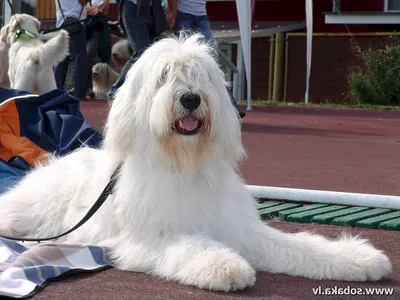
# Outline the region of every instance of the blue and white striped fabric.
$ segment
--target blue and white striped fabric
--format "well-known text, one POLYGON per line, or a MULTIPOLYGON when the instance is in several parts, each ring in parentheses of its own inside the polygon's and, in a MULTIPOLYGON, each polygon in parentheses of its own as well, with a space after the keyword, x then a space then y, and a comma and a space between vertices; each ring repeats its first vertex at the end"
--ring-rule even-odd
POLYGON ((62 275, 66 276, 75 274, 102 270, 111 266, 107 257, 107 252, 105 248, 94 246, 72 245, 49 243, 19 243, 6 239, 0 238, 0 296, 6 296, 14 298, 22 298, 33 295, 43 288, 50 279, 53 280, 62 275))

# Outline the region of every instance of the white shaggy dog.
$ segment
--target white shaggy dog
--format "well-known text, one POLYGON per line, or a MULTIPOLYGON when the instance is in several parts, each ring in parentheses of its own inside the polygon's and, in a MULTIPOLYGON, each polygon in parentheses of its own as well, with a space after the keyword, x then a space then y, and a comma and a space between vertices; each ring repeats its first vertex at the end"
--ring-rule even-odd
POLYGON ((8 39, 9 26, 8 24, 4 26, 3 26, 0 31, 0 86, 5 87, 9 87, 8 68, 9 70, 8 58, 8 54, 10 46, 8 39))
POLYGON ((332 240, 308 233, 287 234, 267 226, 260 218, 251 195, 236 171, 238 161, 244 154, 241 139, 240 121, 227 93, 224 75, 215 61, 214 50, 202 42, 198 34, 185 38, 166 38, 152 45, 133 66, 112 104, 106 127, 104 144, 101 150, 84 148, 62 158, 56 159, 28 175, 14 188, 0 197, 0 232, 11 235, 45 237, 61 233, 75 225, 99 196, 117 165, 122 164, 114 192, 91 220, 62 240, 71 243, 85 243, 110 247, 117 267, 123 270, 148 273, 185 284, 207 289, 227 291, 239 290, 255 284, 255 271, 264 271, 312 278, 354 281, 376 281, 391 273, 391 264, 387 256, 364 240, 350 237, 332 240))
POLYGON ((133 55, 134 51, 131 46, 129 41, 126 39, 121 39, 113 45, 112 50, 112 57, 111 55, 113 65, 115 69, 117 72, 121 72, 122 69, 126 63, 130 58, 133 55))
POLYGON ((9 76, 11 88, 22 90, 37 94, 42 94, 50 91, 56 89, 56 85, 53 67, 67 56, 69 52, 69 36, 66 30, 61 30, 57 36, 45 43, 39 39, 39 34, 40 22, 35 18, 26 14, 17 14, 11 17, 8 38, 11 45, 9 52, 9 76), (16 34, 19 29, 19 25, 23 29, 33 34, 33 37, 25 34, 16 39, 16 34))
POLYGON ((111 66, 106 63, 98 63, 92 67, 92 77, 93 91, 96 98, 107 98, 107 93, 111 86, 117 80, 119 75, 111 66))

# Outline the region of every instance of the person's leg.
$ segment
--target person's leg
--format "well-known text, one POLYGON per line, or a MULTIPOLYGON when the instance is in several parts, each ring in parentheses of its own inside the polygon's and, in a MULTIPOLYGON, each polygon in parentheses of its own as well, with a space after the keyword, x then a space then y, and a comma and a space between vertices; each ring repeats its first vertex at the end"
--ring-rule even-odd
MULTIPOLYGON (((71 57, 69 54, 63 61, 62 61, 58 63, 54 70, 55 79, 56 81, 56 85, 58 89, 64 90, 64 88, 66 77, 68 70, 69 65, 71 57)), ((71 52, 71 39, 69 44, 70 50, 70 54, 71 52)))
POLYGON ((236 109, 240 117, 240 118, 244 118, 246 115, 246 113, 240 109, 239 105, 237 104, 236 100, 233 95, 233 94, 229 89, 228 87, 227 90, 230 96, 231 100, 231 101, 233 105, 236 109))
POLYGON ((74 93, 76 98, 84 98, 86 95, 87 86, 88 70, 88 65, 86 47, 86 36, 84 31, 79 31, 81 32, 74 33, 70 35, 72 52, 74 56, 74 82, 75 88, 74 93))
POLYGON ((127 73, 133 64, 138 60, 141 55, 150 44, 151 43, 150 39, 149 28, 149 24, 140 24, 140 23, 137 17, 137 5, 130 1, 125 0, 121 4, 121 16, 127 36, 132 48, 136 49, 135 53, 131 57, 122 69, 118 78, 117 81, 113 84, 108 93, 108 98, 112 98, 120 86, 124 83, 127 73))
POLYGON ((177 12, 176 20, 174 28, 175 35, 176 34, 178 35, 180 31, 185 30, 195 30, 195 16, 185 13, 178 11, 177 12))
POLYGON ((231 101, 233 105, 236 109, 240 109, 237 103, 235 98, 234 98, 233 94, 228 87, 227 90, 230 96, 231 100, 231 101))
POLYGON ((208 17, 207 15, 203 15, 205 16, 200 16, 196 17, 195 27, 196 25, 196 27, 209 43, 212 45, 214 44, 214 41, 212 32, 208 17))
POLYGON ((87 41, 86 50, 87 54, 88 68, 88 77, 87 90, 92 90, 92 69, 94 61, 95 57, 96 59, 99 43, 100 33, 98 30, 94 30, 91 32, 91 36, 87 41))

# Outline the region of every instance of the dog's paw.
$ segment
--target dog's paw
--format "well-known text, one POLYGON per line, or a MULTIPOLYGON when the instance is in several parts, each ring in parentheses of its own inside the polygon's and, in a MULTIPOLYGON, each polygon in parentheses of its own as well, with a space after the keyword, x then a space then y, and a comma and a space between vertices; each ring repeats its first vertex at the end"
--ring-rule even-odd
POLYGON ((332 243, 337 243, 337 246, 340 252, 336 258, 337 264, 334 264, 334 268, 332 268, 332 279, 351 281, 377 281, 391 274, 392 266, 390 260, 382 251, 375 248, 366 240, 355 238, 350 238, 348 237, 332 243))
MULTIPOLYGON (((27 224, 22 217, 16 216, 9 212, 3 214, 7 216, 8 217, 2 217, 0 220, 0 235, 5 236, 13 237, 17 238, 21 238, 25 236, 29 233, 32 228, 32 224, 27 224)), ((1 211, 0 214, 1 216, 4 211, 1 211)))
POLYGON ((182 283, 196 286, 202 289, 206 289, 226 292, 240 290, 250 286, 253 286, 256 280, 255 271, 246 260, 239 255, 230 251, 220 250, 210 251, 207 253, 202 253, 200 257, 188 263, 180 275, 181 280, 182 283))
POLYGON ((59 32, 59 34, 68 35, 69 35, 68 31, 67 31, 63 29, 62 28, 59 32))
POLYGON ((61 39, 65 42, 63 43, 69 43, 70 36, 68 31, 67 33, 67 31, 62 29, 59 34, 61 39))
POLYGON ((3 227, 2 228, 0 224, 0 236, 16 237, 16 238, 25 236, 24 235, 24 234, 20 232, 18 232, 14 230, 3 227))

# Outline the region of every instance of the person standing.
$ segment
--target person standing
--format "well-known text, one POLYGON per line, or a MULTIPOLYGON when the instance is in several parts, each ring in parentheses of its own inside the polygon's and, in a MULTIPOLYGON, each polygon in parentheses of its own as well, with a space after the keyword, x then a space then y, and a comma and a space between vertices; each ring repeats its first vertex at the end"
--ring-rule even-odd
POLYGON ((187 29, 192 30, 197 30, 201 32, 207 41, 214 43, 212 32, 207 13, 206 6, 206 0, 166 0, 166 12, 168 25, 176 32, 187 29))
POLYGON ((56 4, 56 24, 57 28, 63 27, 69 32, 70 38, 70 55, 58 64, 55 69, 55 76, 57 88, 64 90, 64 86, 69 65, 70 60, 70 56, 74 56, 74 66, 75 70, 74 75, 74 96, 81 101, 87 101, 90 99, 86 95, 87 85, 88 69, 86 47, 86 37, 84 27, 81 21, 87 18, 86 1, 84 0, 55 0, 56 4))
POLYGON ((92 0, 90 6, 87 7, 87 11, 88 19, 85 27, 85 31, 87 42, 86 48, 88 60, 88 79, 87 88, 88 94, 92 97, 94 96, 92 89, 92 68, 96 57, 98 56, 102 63, 109 63, 111 59, 111 53, 112 43, 110 30, 106 16, 109 8, 109 0, 92 0))
POLYGON ((161 0, 117 0, 120 4, 120 18, 128 39, 133 49, 137 49, 136 50, 128 61, 123 67, 117 80, 110 89, 108 93, 108 98, 112 99, 115 93, 124 82, 128 71, 134 64, 149 45, 165 31, 168 29, 163 9, 161 5, 161 0))
MULTIPOLYGON (((166 10, 166 17, 168 25, 177 34, 183 30, 188 30, 199 31, 211 45, 216 46, 215 40, 214 40, 210 24, 207 13, 206 4, 206 0, 166 0, 165 4, 166 10)), ((230 90, 228 90, 232 103, 238 112, 239 116, 242 118, 247 114, 241 110, 232 94, 230 90)))

